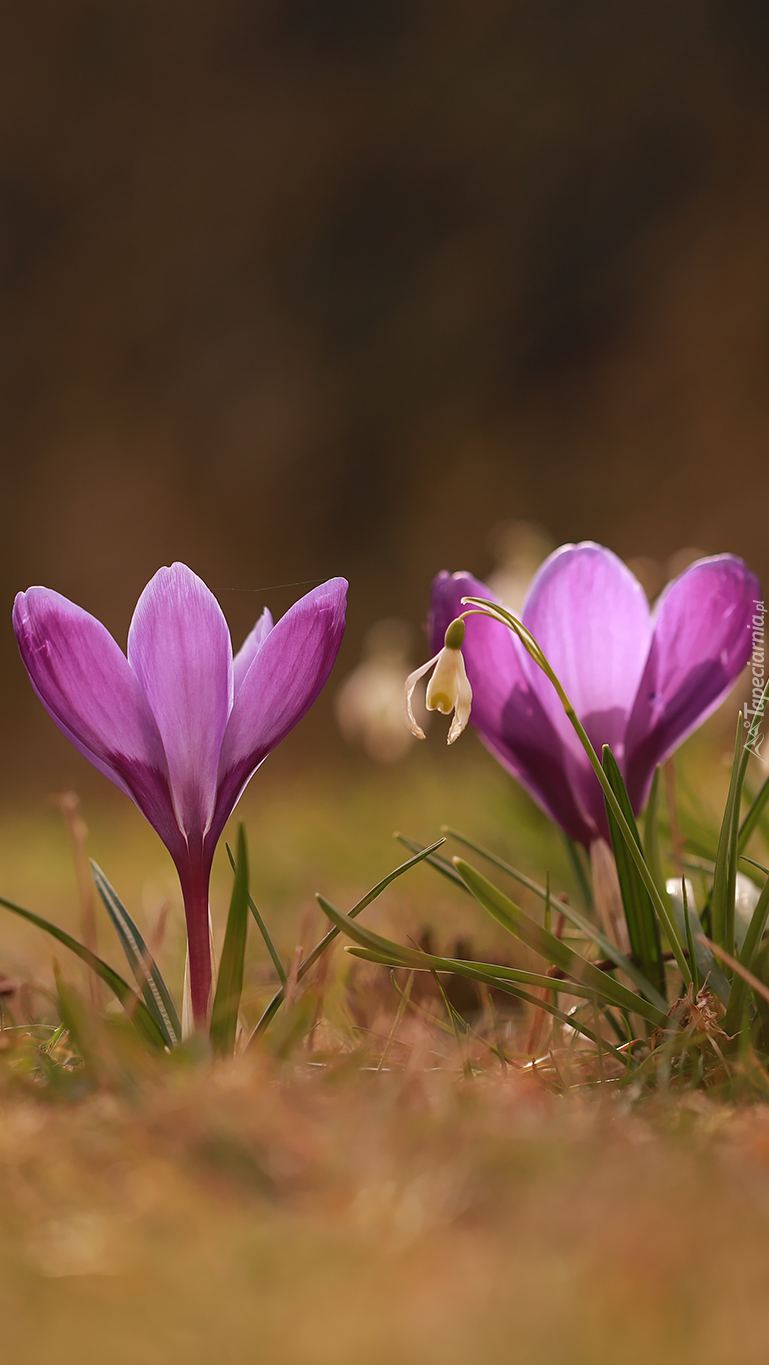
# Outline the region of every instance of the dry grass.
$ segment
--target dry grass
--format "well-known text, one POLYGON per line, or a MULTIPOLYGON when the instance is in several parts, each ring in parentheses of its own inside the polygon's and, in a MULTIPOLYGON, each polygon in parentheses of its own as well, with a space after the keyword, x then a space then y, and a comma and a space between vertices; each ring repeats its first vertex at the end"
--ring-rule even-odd
POLYGON ((0 1116, 2 1323, 8 1358, 25 1365, 46 1361, 227 1363, 264 1359, 287 1365, 508 1361, 633 1365, 637 1362, 758 1365, 765 1360, 769 1313, 769 1112, 763 1108, 735 1112, 699 1097, 632 1110, 622 1100, 555 1100, 532 1081, 497 1072, 468 1083, 451 1067, 374 1072, 347 1063, 333 1071, 261 1060, 213 1072, 205 1067, 146 1078, 132 1097, 103 1093, 75 1105, 46 1106, 26 1098, 6 1097, 0 1116))
MULTIPOLYGON (((143 1059, 95 1041, 94 1062, 47 1089, 20 1077, 25 1049, 7 1051, 0 1069, 0 1317, 5 1359, 22 1364, 238 1365, 253 1360, 279 1365, 466 1365, 495 1360, 548 1365, 688 1365, 764 1365, 769 1324, 769 1107, 728 1105, 698 1094, 638 1099, 600 1086, 559 1098, 535 1076, 506 1069, 480 1044, 469 1053, 482 1070, 468 1080, 451 1037, 406 1019, 384 1070, 376 1070, 397 1003, 376 967, 351 986, 340 951, 324 984, 324 1024, 307 1050, 299 1001, 296 1034, 277 1032, 269 1050, 215 1070, 205 1058, 143 1059)), ((394 825, 429 839, 443 818, 508 852, 519 865, 568 885, 562 849, 485 761, 372 779, 364 788, 325 781, 287 789, 259 809, 246 807, 258 897, 287 956, 307 931, 311 891, 320 886, 344 908, 399 859, 387 836, 394 825)), ((77 901, 66 841, 53 815, 45 826, 10 817, 0 831, 7 892, 76 929, 77 901)), ((91 848, 148 931, 164 898, 177 896, 152 836, 137 823, 85 810, 93 826, 91 848)), ((460 931, 487 949, 503 946, 480 912, 427 869, 396 885, 368 919, 401 935, 431 924, 440 943, 460 931)), ((0 967, 49 984, 47 942, 9 919, 0 967)), ((264 952, 253 943, 245 1008, 256 1016, 267 990, 264 952)), ((180 976, 178 923, 162 950, 171 980, 180 976)), ((526 1018, 511 1025, 512 1039, 529 1031, 526 1018)), ((214 894, 224 905, 226 876, 214 894)))

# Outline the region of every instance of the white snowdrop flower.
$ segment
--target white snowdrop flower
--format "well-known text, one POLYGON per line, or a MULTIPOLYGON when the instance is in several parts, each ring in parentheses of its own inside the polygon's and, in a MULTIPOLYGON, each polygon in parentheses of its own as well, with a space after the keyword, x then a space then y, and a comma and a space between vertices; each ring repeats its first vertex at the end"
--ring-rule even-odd
POLYGON ((467 725, 470 716, 472 700, 472 691, 467 675, 461 649, 465 634, 465 625, 462 619, 452 621, 446 631, 444 647, 438 654, 414 671, 406 680, 404 696, 404 712, 408 728, 416 737, 424 739, 425 735, 414 717, 412 706, 412 698, 416 684, 429 670, 434 668, 426 693, 426 705, 428 710, 437 710, 446 715, 455 712, 446 742, 451 745, 459 736, 467 725))

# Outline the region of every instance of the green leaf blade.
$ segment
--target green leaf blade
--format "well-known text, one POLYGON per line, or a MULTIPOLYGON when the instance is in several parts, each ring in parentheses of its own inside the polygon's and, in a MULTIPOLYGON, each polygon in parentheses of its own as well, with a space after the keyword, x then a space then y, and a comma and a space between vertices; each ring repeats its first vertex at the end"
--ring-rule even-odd
POLYGON ((210 1039, 215 1054, 222 1058, 231 1057, 234 1051, 244 976, 244 965, 249 907, 249 882, 248 859, 244 826, 240 824, 238 835, 238 846, 236 870, 210 1023, 210 1039))
MULTIPOLYGON (((626 1060, 617 1050, 580 1021, 546 1000, 532 994, 511 978, 516 969, 507 969, 511 976, 501 977, 487 975, 478 964, 472 964, 460 959, 445 959, 414 949, 405 948, 381 937, 357 924, 351 926, 350 917, 344 915, 324 897, 318 896, 319 903, 338 931, 350 936, 360 947, 351 951, 367 960, 390 966, 405 966, 412 969, 429 971, 444 970, 475 979, 522 1000, 544 1011, 613 1054, 625 1064, 626 1060)), ((574 991, 575 983, 559 983, 550 978, 521 972, 521 976, 530 976, 552 989, 558 985, 570 994, 574 991)), ((593 1000, 597 992, 581 986, 576 993, 593 1000)))
MULTIPOLYGON (((566 899, 550 895, 549 899, 551 907, 562 913, 587 940, 593 942, 604 956, 609 959, 630 978, 641 994, 654 1005, 663 1011, 668 1007, 666 1001, 644 974, 603 932, 600 927, 587 918, 566 899)), ((444 830, 449 836, 478 854, 511 877, 547 904, 549 891, 482 845, 476 843, 452 827, 444 826, 444 830)), ((468 891, 468 887, 462 882, 463 890, 468 891)))
MULTIPOLYGON (((647 890, 622 836, 611 806, 606 801, 606 809, 615 861, 632 953, 646 976, 664 999, 665 993, 665 975, 659 921, 647 890)), ((621 772, 610 748, 607 744, 603 749, 603 768, 639 849, 642 845, 630 799, 621 772)))
POLYGON ((738 856, 739 820, 741 795, 747 764, 747 750, 742 751, 742 715, 738 719, 728 795, 719 834, 711 896, 711 936, 717 945, 724 948, 730 955, 734 955, 734 905, 738 856))
POLYGON ((666 1013, 604 973, 527 915, 479 872, 460 858, 454 858, 454 865, 480 904, 505 928, 529 947, 578 981, 588 985, 606 1002, 636 1013, 655 1026, 664 1026, 669 1022, 666 1013))
MULTIPOLYGON (((446 841, 443 837, 431 845, 418 851, 414 856, 388 874, 358 901, 349 914, 349 918, 355 918, 385 890, 390 884, 410 869, 426 859, 446 841)), ((248 1048, 254 1045, 264 1032, 282 1004, 285 997, 285 988, 282 984, 271 1000, 254 1028, 246 1046, 248 1048)), ((302 979, 336 938, 340 931, 338 927, 333 927, 321 940, 301 963, 297 975, 297 981, 302 979)))
MULTIPOLYGON (((447 860, 436 855, 432 854, 425 857, 425 862, 437 870, 443 876, 459 889, 469 895, 468 889, 451 864, 447 860)), ((414 853, 424 853, 424 847, 416 841, 405 836, 397 831, 394 836, 397 841, 414 853)))
POLYGON ((154 1049, 165 1050, 166 1042, 162 1032, 144 1002, 118 973, 89 949, 58 926, 33 912, 1 896, 0 905, 41 929, 66 947, 92 970, 111 990, 124 1008, 143 1039, 154 1049))
POLYGON ((707 980, 711 989, 726 1006, 730 998, 730 983, 706 943, 702 923, 691 891, 677 878, 670 878, 667 883, 667 893, 681 934, 691 943, 692 961, 694 967, 693 978, 701 984, 707 980))
MULTIPOLYGON (((256 922, 274 965, 278 978, 284 987, 287 982, 287 973, 264 920, 253 898, 249 892, 248 901, 249 908, 256 922)), ((236 873, 236 862, 229 845, 225 844, 226 851, 233 873, 236 873)))
POLYGON ((738 851, 742 853, 755 830, 760 825, 766 803, 769 799, 769 777, 767 777, 748 810, 740 826, 738 837, 738 851))
MULTIPOLYGON (((759 897, 747 932, 739 958, 740 964, 750 972, 754 972, 754 961, 761 947, 763 936, 769 916, 769 878, 767 878, 759 897)), ((731 989, 729 1004, 723 1026, 727 1033, 735 1033, 741 1025, 744 1007, 750 987, 743 977, 735 973, 731 989)))
POLYGON ((182 1031, 175 1005, 162 976, 137 926, 98 864, 91 859, 91 870, 97 890, 118 936, 147 1008, 164 1037, 167 1046, 174 1047, 181 1043, 182 1031))

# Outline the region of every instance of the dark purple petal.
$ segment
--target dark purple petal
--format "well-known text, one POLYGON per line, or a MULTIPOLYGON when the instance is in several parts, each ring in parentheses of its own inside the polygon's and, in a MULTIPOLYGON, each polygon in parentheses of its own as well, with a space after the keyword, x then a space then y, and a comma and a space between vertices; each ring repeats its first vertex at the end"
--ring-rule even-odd
MULTIPOLYGON (((568 696, 600 757, 602 744, 609 744, 618 762, 623 766, 625 732, 649 651, 652 629, 649 607, 642 586, 626 566, 611 551, 590 542, 561 547, 546 560, 534 578, 523 612, 523 622, 538 642, 568 696)), ((531 660, 527 667, 533 686, 565 745, 576 755, 582 748, 551 683, 531 660)))
POLYGON ((267 755, 301 719, 321 691, 333 666, 344 633, 347 581, 337 577, 315 589, 296 602, 265 637, 242 681, 232 709, 221 750, 217 807, 209 839, 215 842, 251 775, 267 755))
POLYGON ((42 587, 33 587, 17 596, 13 612, 13 624, 21 655, 37 695, 61 731, 93 765, 133 799, 173 853, 179 851, 180 835, 170 802, 166 760, 158 728, 144 694, 124 654, 104 626, 85 611, 57 593, 42 587))
POLYGON ((242 682, 259 648, 273 628, 273 619, 269 609, 264 608, 256 623, 233 660, 233 674, 234 696, 238 693, 242 682))
MULTIPOLYGON (((471 615, 466 618, 466 635, 462 650, 473 695, 470 721, 494 756, 519 780, 537 802, 572 838, 588 844, 603 827, 604 812, 592 789, 600 790, 584 753, 567 749, 530 682, 525 649, 507 627, 481 616, 471 615)), ((486 586, 468 574, 443 573, 433 581, 431 599, 430 652, 440 649, 447 625, 464 610, 460 601, 464 595, 496 600, 486 586)))
POLYGON ((173 802, 180 826, 193 843, 204 836, 215 810, 219 756, 233 698, 233 671, 231 643, 227 624, 218 602, 203 582, 187 566, 177 563, 168 568, 161 568, 148 583, 137 603, 128 636, 128 658, 154 714, 166 754, 173 802))
POLYGON ((654 771, 703 720, 723 701, 750 657, 752 638, 752 619, 761 590, 758 581, 740 558, 725 554, 696 562, 666 588, 656 605, 651 648, 627 729, 626 760, 628 790, 635 809, 639 809, 647 798, 654 771))

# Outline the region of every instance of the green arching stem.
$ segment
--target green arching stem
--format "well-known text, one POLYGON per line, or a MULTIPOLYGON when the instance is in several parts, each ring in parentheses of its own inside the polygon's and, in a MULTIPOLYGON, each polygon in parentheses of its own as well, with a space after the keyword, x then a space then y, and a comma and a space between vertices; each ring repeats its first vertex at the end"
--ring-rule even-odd
POLYGON ((535 639, 521 622, 504 609, 482 599, 462 598, 462 604, 469 603, 473 609, 463 614, 461 620, 472 614, 483 615, 504 625, 518 637, 530 655, 552 683, 567 716, 585 751, 644 883, 660 920, 665 927, 684 984, 690 984, 692 977, 675 924, 661 896, 643 855, 635 840, 619 803, 604 772, 600 761, 563 687, 535 639))

